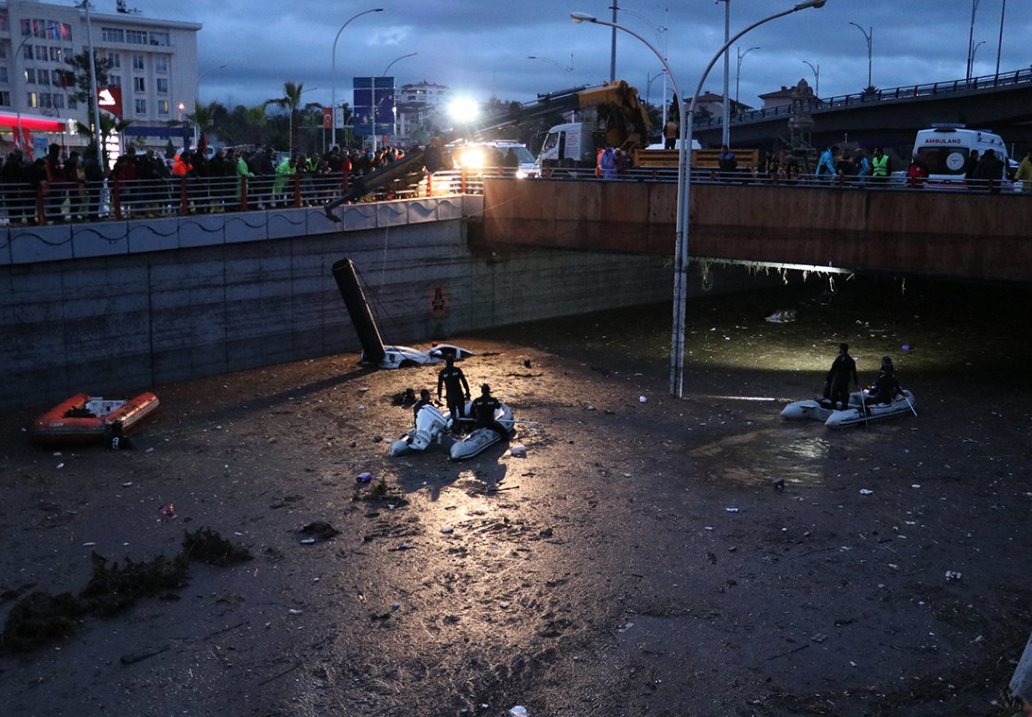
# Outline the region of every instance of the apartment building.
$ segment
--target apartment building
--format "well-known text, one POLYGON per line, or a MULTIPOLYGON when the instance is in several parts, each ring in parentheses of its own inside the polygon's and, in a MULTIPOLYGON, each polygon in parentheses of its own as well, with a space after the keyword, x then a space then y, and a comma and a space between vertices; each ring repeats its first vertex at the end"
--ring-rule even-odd
POLYGON ((90 35, 97 55, 110 61, 108 85, 122 88, 122 119, 131 120, 136 127, 167 128, 169 120, 180 120, 193 111, 198 79, 197 36, 202 24, 150 18, 127 8, 123 0, 94 0, 90 3, 89 28, 82 0, 60 4, 26 0, 0 0, 0 112, 44 116, 63 120, 72 119, 87 123, 87 105, 74 97, 75 90, 62 81, 62 71, 69 69, 65 58, 81 53, 88 47, 90 35))

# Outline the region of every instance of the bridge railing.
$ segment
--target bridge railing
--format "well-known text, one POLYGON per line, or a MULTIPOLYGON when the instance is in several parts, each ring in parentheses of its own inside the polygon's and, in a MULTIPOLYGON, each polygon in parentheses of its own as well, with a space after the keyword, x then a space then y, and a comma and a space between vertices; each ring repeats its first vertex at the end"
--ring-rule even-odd
MULTIPOLYGON (((927 97, 970 92, 1032 83, 1032 68, 966 79, 914 85, 821 98, 812 98, 810 112, 814 114, 872 103, 912 100, 927 97)), ((777 107, 765 108, 736 113, 731 119, 732 124, 754 122, 789 116, 792 111, 791 105, 782 105, 777 107)), ((696 118, 694 125, 696 129, 707 129, 722 126, 722 117, 696 118)))

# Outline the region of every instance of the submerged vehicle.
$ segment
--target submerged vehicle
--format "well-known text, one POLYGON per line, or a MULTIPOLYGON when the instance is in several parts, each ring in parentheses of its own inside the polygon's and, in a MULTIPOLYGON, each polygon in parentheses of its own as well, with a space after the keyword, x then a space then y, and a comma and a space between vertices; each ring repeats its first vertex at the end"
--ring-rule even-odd
POLYGON ((781 416, 787 420, 820 420, 829 428, 838 429, 897 417, 916 412, 914 408, 916 401, 912 392, 904 389, 903 393, 898 395, 889 403, 864 404, 864 400, 870 397, 866 389, 850 394, 848 409, 835 411, 827 399, 817 399, 798 401, 790 404, 783 409, 781 416))

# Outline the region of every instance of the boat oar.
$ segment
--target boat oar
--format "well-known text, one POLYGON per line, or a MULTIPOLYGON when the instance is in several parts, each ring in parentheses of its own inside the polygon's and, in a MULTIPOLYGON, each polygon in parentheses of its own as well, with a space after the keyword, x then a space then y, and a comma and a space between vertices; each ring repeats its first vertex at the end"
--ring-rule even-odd
POLYGON ((915 416, 916 417, 918 415, 905 390, 901 388, 901 391, 906 401, 908 406, 915 416))

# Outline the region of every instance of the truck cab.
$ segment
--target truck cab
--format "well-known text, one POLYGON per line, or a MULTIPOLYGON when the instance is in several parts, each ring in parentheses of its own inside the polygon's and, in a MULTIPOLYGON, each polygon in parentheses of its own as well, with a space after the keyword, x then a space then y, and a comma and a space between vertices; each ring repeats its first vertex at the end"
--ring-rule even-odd
POLYGON ((593 167, 596 161, 597 150, 594 143, 592 124, 585 122, 574 122, 554 126, 549 129, 538 157, 537 164, 541 168, 588 166, 593 167))

